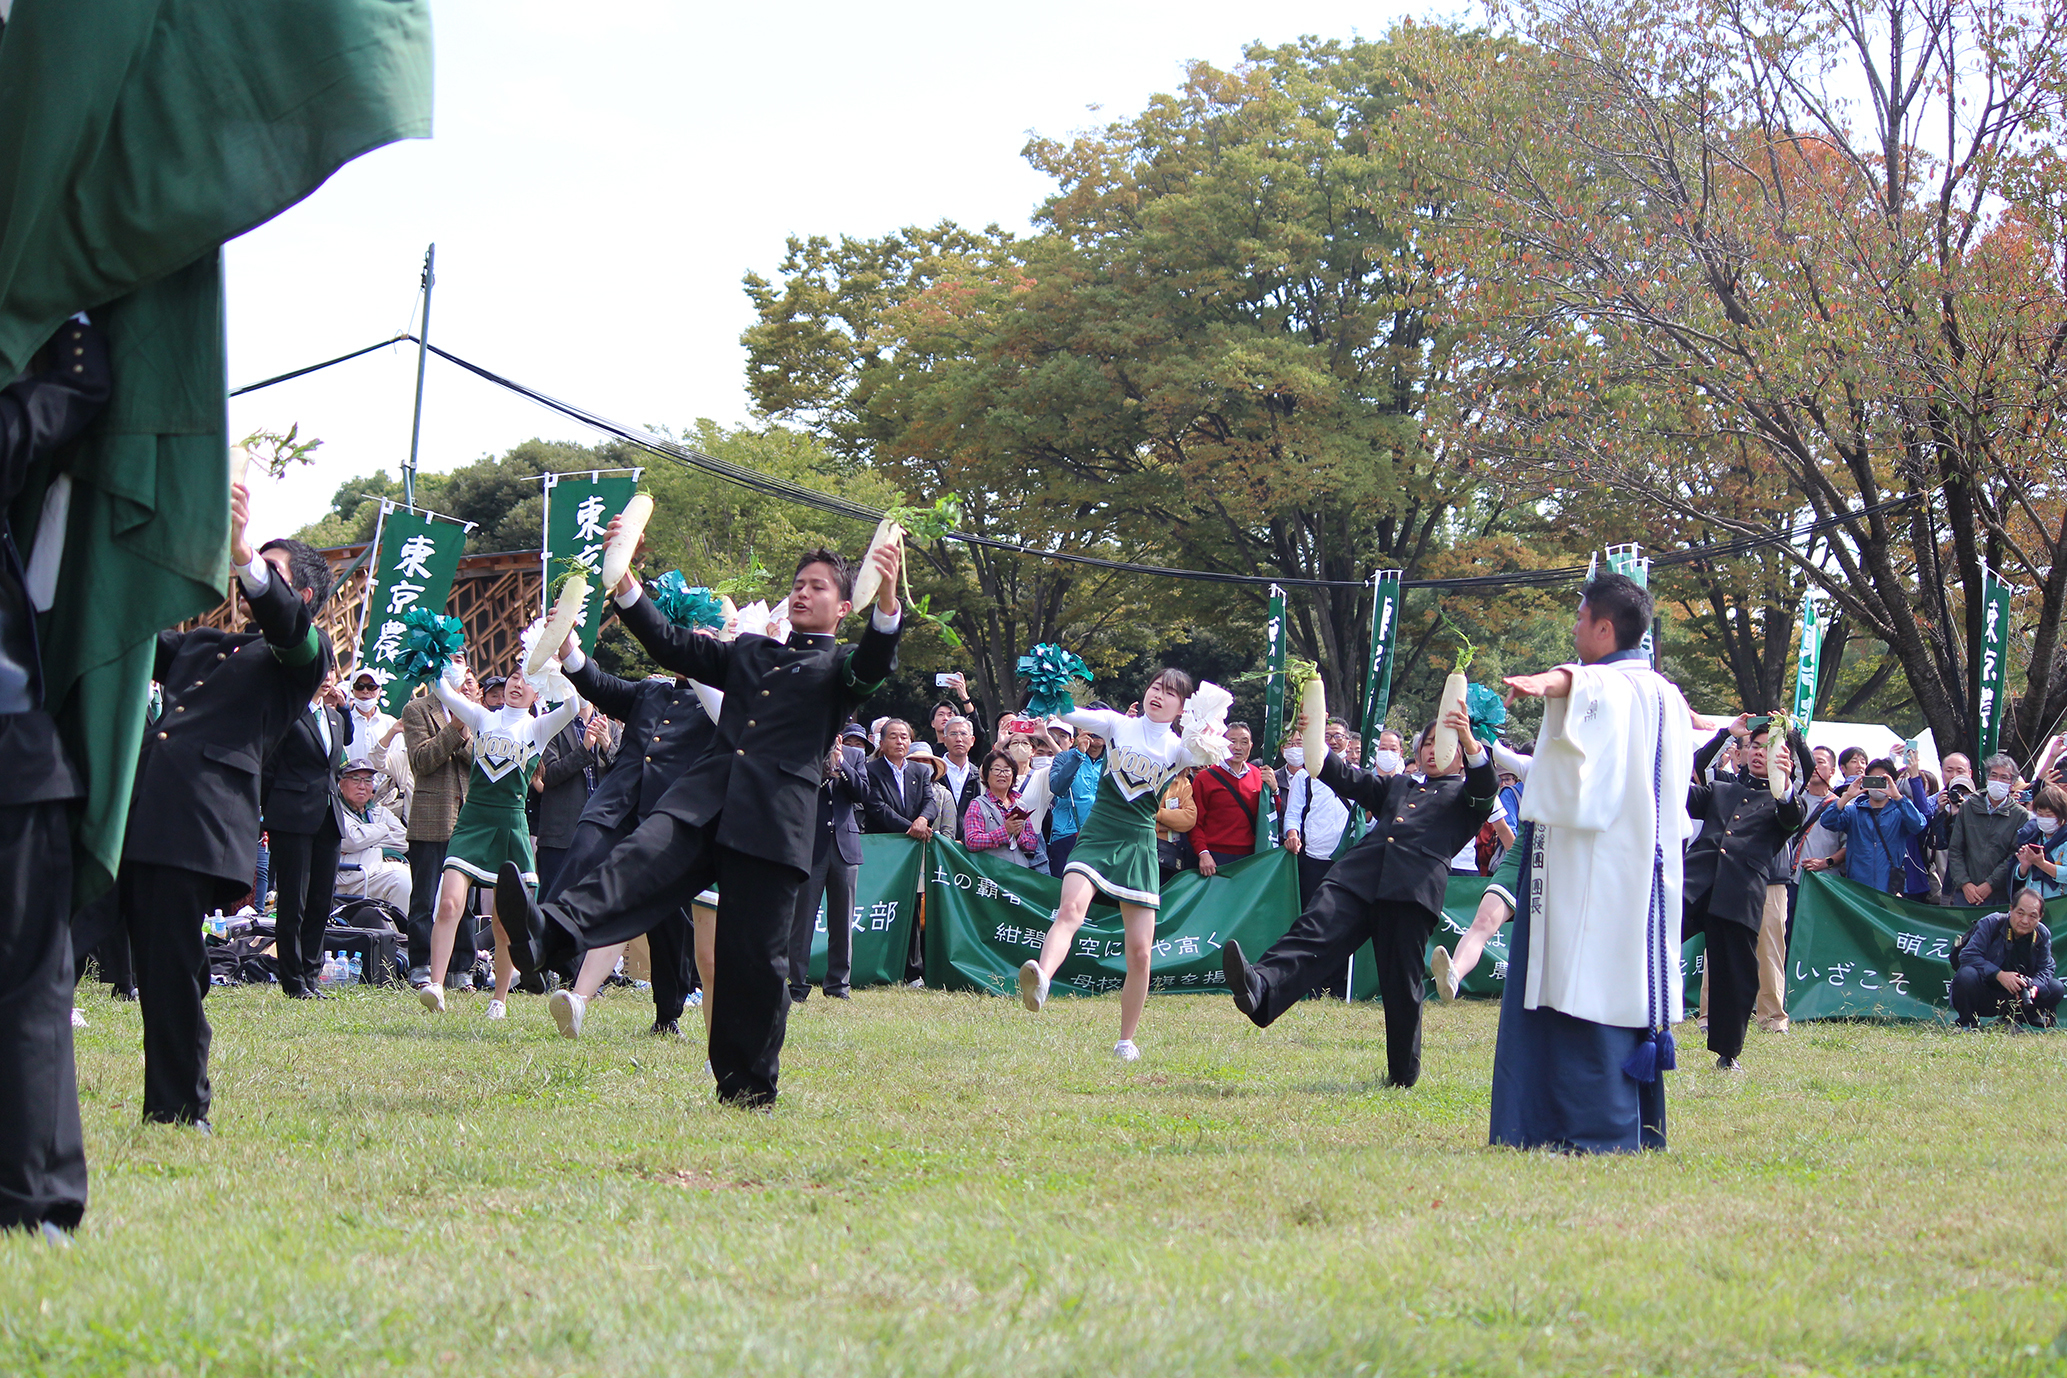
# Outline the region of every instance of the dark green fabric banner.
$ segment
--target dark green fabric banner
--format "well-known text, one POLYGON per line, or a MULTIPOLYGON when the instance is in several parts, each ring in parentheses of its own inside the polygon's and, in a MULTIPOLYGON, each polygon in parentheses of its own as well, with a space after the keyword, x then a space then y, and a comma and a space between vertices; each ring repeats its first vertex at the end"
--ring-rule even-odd
POLYGON ((414 686, 399 675, 407 652, 404 642, 407 628, 401 618, 413 608, 424 608, 443 614, 463 551, 468 528, 462 522, 385 502, 379 525, 376 564, 366 592, 361 641, 356 667, 373 675, 382 687, 384 712, 399 716, 414 686))
MULTIPOLYGON (((608 522, 625 508, 637 491, 636 471, 605 471, 597 473, 547 474, 544 478, 545 517, 543 553, 545 588, 549 590, 563 568, 560 561, 572 558, 600 572, 608 522)), ((584 653, 592 652, 601 626, 606 590, 594 590, 576 628, 584 653)))
MULTIPOLYGON (((1972 923, 2004 906, 1957 908, 1903 900, 1827 873, 1807 873, 1799 891, 1788 973, 1787 1014, 1794 1020, 1870 1017, 1937 1020, 1948 1015, 1952 945, 1972 923)), ((2062 935, 2067 928, 2067 897, 2046 903, 2044 923, 2053 937, 2056 962, 2063 958, 2062 935)))
MULTIPOLYGON (((928 859, 926 985, 937 988, 1011 993, 1020 964, 1038 955, 1060 896, 1060 880, 936 839, 928 859)), ((1298 912, 1296 856, 1279 848, 1228 863, 1211 880, 1189 871, 1163 884, 1150 989, 1170 992, 1225 991, 1221 951, 1228 938, 1238 938, 1246 953, 1259 954, 1285 933, 1298 912)), ((1055 994, 1090 995, 1119 990, 1125 971, 1122 925, 1116 905, 1094 904, 1052 986, 1055 994)))
MULTIPOLYGON (((863 862, 857 876, 854 908, 847 918, 852 936, 851 984, 855 987, 891 985, 903 980, 917 909, 923 869, 925 844, 900 834, 862 835, 863 862)), ((823 981, 827 965, 828 915, 822 898, 812 942, 809 976, 814 983, 823 981)))

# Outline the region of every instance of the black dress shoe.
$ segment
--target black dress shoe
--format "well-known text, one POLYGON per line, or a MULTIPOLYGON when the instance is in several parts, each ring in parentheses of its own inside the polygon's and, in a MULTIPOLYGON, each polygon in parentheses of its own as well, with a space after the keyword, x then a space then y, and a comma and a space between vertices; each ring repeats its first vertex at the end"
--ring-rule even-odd
POLYGON ((836 989, 826 988, 823 992, 826 998, 846 1001, 851 999, 850 990, 846 988, 836 989))
POLYGON ((1261 980, 1253 972, 1245 959, 1238 942, 1231 939, 1223 946, 1223 970, 1226 983, 1238 1009, 1261 1028, 1265 1023, 1257 1016, 1261 1000, 1261 980))
POLYGON ((511 959, 519 974, 528 980, 535 977, 541 966, 539 942, 544 920, 523 879, 522 873, 513 862, 504 861, 499 871, 494 893, 495 914, 511 941, 511 959))
POLYGON ((679 1024, 676 1020, 656 1020, 648 1032, 651 1036, 679 1038, 683 1036, 679 1024))

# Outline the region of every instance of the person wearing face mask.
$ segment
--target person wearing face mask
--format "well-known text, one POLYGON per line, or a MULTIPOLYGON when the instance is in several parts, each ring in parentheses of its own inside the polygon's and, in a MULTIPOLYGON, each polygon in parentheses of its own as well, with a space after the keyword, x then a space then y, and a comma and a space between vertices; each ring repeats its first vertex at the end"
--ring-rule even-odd
MULTIPOLYGON (((1406 768, 1400 733, 1387 729, 1379 734, 1370 764, 1371 772, 1386 778, 1400 773, 1406 768)), ((1349 734, 1345 733, 1345 758, 1352 765, 1358 763, 1347 755, 1347 739, 1349 734)))
POLYGON ((2067 860, 2067 829, 2060 825, 2067 816, 2067 788, 2052 783, 2040 787, 2034 798, 2031 821, 2019 832, 2016 851, 1991 882, 1997 893, 2014 893, 2025 888, 2035 889, 2044 900, 2067 894, 2067 875, 2062 874, 2063 860, 2067 860))
POLYGON ((2006 862, 2014 858, 2018 835, 2031 815, 2011 797, 2019 774, 2015 761, 2006 754, 1998 754, 1985 761, 1986 781, 1982 792, 1964 805, 1948 829, 1946 889, 1949 902, 1957 906, 1973 906, 2005 898, 1997 883, 2006 862))
POLYGON ((347 759, 383 758, 391 741, 401 731, 399 719, 384 712, 380 684, 372 673, 362 670, 351 679, 349 696, 345 704, 345 716, 351 736, 347 751, 347 759))
POLYGON ((1846 876, 1855 882, 1889 893, 1901 882, 1904 850, 1908 839, 1925 829, 1927 821, 1913 803, 1895 788, 1893 763, 1881 758, 1867 764, 1862 775, 1852 780, 1840 795, 1837 806, 1823 811, 1823 826, 1846 837, 1846 876))

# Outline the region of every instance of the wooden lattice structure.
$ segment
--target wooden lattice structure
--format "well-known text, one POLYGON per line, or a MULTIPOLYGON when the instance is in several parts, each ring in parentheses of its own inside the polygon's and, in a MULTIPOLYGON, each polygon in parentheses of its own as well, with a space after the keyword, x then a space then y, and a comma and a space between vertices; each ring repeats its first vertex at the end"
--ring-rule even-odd
MULTIPOLYGON (((521 632, 540 615, 542 594, 541 562, 536 550, 462 556, 445 610, 464 624, 470 663, 483 673, 508 673, 521 651, 521 632)), ((321 550, 329 561, 337 584, 318 617, 343 660, 355 656, 369 568, 364 543, 321 550)), ((188 626, 232 628, 243 624, 238 602, 233 596, 188 626)))

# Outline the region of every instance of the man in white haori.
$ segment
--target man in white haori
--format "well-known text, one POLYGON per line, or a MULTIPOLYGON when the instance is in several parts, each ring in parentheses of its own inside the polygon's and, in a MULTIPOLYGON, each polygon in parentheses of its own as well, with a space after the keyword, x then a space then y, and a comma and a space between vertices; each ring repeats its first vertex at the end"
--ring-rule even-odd
POLYGON ((1674 1067, 1670 1026, 1681 1017, 1680 922, 1683 847, 1692 830, 1685 808, 1692 756, 1690 712, 1677 687, 1653 671, 1640 643, 1653 618, 1651 596, 1626 576, 1607 573, 1585 586, 1574 629, 1579 663, 1505 681, 1514 694, 1545 698, 1545 712, 1522 809, 1524 854, 1495 1061, 1490 1134, 1492 1144, 1598 1152, 1665 1147, 1665 1097, 1659 1073, 1674 1067))

